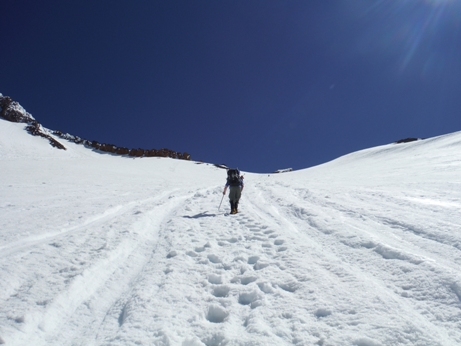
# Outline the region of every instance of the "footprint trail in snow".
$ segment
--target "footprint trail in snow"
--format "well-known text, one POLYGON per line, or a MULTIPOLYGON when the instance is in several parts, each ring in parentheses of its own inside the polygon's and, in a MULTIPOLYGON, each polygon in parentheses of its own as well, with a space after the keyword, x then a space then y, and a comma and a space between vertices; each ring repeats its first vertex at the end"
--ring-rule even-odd
POLYGON ((69 144, 74 160, 57 155, 37 160, 16 158, 2 161, 2 183, 0 187, 0 345, 151 345, 162 346, 281 345, 440 346, 461 344, 461 253, 459 179, 461 168, 459 157, 460 133, 402 146, 385 146, 361 151, 312 169, 280 175, 247 174, 239 215, 228 215, 226 202, 218 212, 225 172, 211 165, 162 159, 142 160, 101 156, 69 144), (190 175, 197 178, 191 187, 190 175))

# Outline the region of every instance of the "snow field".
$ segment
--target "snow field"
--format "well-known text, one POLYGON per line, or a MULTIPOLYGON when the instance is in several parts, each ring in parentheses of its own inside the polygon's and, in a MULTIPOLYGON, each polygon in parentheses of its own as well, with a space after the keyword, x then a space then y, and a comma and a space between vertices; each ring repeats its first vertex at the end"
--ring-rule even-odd
MULTIPOLYGON (((211 165, 167 159, 131 159, 99 154, 70 143, 66 153, 42 150, 38 141, 32 153, 14 142, 23 140, 20 124, 12 124, 0 138, 0 197, 0 343, 7 345, 180 345, 184 346, 253 345, 349 345, 366 346, 389 345, 461 345, 461 255, 459 174, 461 170, 460 133, 400 146, 391 145, 364 150, 311 169, 277 175, 246 174, 239 215, 228 215, 229 206, 226 196, 218 212, 226 172, 211 165)), ((28 136, 32 144, 41 139, 28 136)))

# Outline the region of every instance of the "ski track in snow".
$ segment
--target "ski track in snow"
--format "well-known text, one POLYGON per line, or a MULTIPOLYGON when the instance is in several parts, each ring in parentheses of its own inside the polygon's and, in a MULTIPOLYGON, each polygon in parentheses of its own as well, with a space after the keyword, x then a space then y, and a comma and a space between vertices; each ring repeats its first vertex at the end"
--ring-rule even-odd
MULTIPOLYGON (((4 311, 9 311, 7 319, 16 322, 21 322, 20 332, 13 338, 18 345, 31 344, 60 344, 62 340, 77 340, 82 330, 73 331, 69 326, 75 325, 80 328, 82 321, 88 328, 93 329, 99 318, 104 314, 110 299, 100 300, 101 296, 112 298, 121 293, 122 288, 128 289, 130 282, 137 271, 141 270, 145 260, 156 243, 159 218, 166 217, 171 210, 186 197, 182 196, 178 197, 171 193, 163 193, 158 197, 111 208, 99 215, 92 217, 82 224, 63 231, 46 233, 41 237, 34 237, 13 245, 3 252, 0 258, 9 259, 11 268, 6 268, 7 272, 14 273, 14 256, 22 257, 24 252, 42 256, 46 253, 73 245, 77 245, 68 258, 63 259, 71 263, 55 272, 57 268, 49 268, 51 277, 39 277, 34 279, 49 287, 56 287, 56 291, 50 289, 50 300, 33 300, 33 288, 38 284, 25 282, 21 287, 14 287, 13 281, 6 290, 14 292, 3 306, 4 311), (18 292, 26 292, 26 297, 36 309, 28 308, 25 312, 7 308, 9 302, 15 305, 15 300, 19 296, 18 292), (133 218, 125 217, 129 212, 140 217, 133 218), (108 231, 99 236, 100 229, 108 231), (65 324, 66 328, 59 328, 65 324)), ((40 265, 52 266, 55 264, 46 261, 40 265)), ((53 261, 59 256, 49 255, 53 261)))
POLYGON ((88 228, 96 224, 103 224, 106 219, 109 219, 116 214, 123 214, 127 210, 131 209, 129 205, 127 206, 118 206, 110 208, 101 214, 90 218, 84 223, 68 228, 64 227, 58 231, 44 233, 34 236, 29 237, 8 245, 0 247, 0 258, 7 257, 17 252, 26 250, 29 248, 34 247, 43 243, 46 243, 54 239, 59 239, 59 236, 63 236, 70 232, 77 232, 83 229, 88 228))

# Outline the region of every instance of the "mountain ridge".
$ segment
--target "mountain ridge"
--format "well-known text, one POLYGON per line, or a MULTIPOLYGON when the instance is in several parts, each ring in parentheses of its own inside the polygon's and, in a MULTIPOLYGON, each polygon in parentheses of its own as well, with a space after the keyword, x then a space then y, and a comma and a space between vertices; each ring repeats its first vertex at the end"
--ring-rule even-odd
POLYGON ((5 96, 0 93, 0 117, 10 122, 23 123, 27 124, 26 130, 29 134, 47 139, 52 147, 63 150, 67 150, 65 146, 51 135, 56 136, 61 139, 85 146, 86 148, 90 148, 98 152, 119 155, 126 155, 132 157, 166 157, 185 160, 191 160, 191 156, 186 152, 181 153, 167 148, 157 149, 147 149, 135 148, 131 149, 124 147, 120 147, 112 144, 100 143, 94 140, 90 141, 77 136, 73 135, 57 130, 49 130, 43 126, 15 100, 8 96, 5 96))

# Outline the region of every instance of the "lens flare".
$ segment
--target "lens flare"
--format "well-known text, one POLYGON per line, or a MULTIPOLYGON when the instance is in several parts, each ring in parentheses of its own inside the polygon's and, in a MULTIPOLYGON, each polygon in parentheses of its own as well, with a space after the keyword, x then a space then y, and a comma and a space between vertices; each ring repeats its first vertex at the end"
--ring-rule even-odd
POLYGON ((461 0, 377 0, 369 7, 367 12, 373 19, 370 30, 366 35, 365 45, 367 43, 389 55, 398 54, 399 71, 403 72, 412 67, 417 67, 421 71, 429 71, 428 66, 434 66, 436 57, 444 57, 443 62, 455 58, 445 56, 453 53, 461 40, 461 0))
POLYGON ((453 0, 424 0, 424 2, 430 5, 438 6, 442 6, 447 4, 452 3, 455 1, 453 0))

